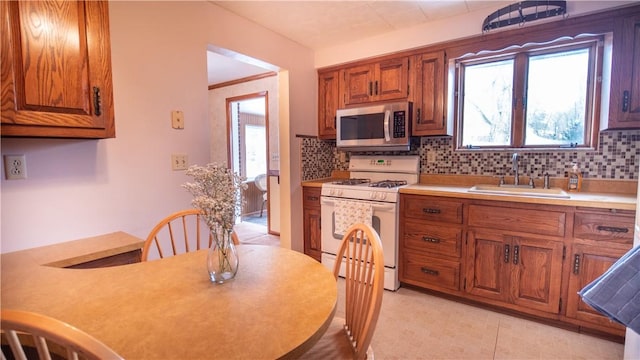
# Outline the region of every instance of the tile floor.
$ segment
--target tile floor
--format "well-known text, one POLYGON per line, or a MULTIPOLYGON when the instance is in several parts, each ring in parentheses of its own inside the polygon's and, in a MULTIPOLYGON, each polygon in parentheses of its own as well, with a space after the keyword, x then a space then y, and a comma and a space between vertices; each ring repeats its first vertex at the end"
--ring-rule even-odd
MULTIPOLYGON (((372 343, 376 359, 382 360, 409 359, 413 360, 428 359, 477 360, 490 359, 511 360, 530 359, 551 360, 578 359, 611 360, 623 358, 624 346, 621 344, 511 316, 441 298, 411 289, 401 287, 397 292, 384 291, 382 308, 372 343)), ((266 234, 266 227, 250 222, 243 222, 235 227, 242 243, 279 245, 279 237, 266 234)), ((344 316, 344 302, 339 300, 337 312, 337 316, 344 316)), ((338 298, 343 299, 341 290, 338 298)))
POLYGON ((271 235, 267 233, 267 227, 262 225, 247 221, 240 222, 242 223, 234 225, 234 229, 238 235, 240 243, 251 244, 261 244, 268 245, 279 246, 280 242, 279 236, 271 235))
MULTIPOLYGON (((624 345, 586 335, 491 311, 426 294, 415 290, 401 287, 397 292, 384 291, 382 308, 372 343, 375 359, 566 359, 623 359, 624 345)), ((343 316, 344 312, 343 305, 340 301, 336 316, 343 316)))

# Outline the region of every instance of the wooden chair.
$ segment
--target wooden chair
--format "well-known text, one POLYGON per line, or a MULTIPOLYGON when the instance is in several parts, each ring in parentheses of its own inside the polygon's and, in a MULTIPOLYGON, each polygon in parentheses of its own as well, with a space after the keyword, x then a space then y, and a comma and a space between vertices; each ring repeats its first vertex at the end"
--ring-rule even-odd
POLYGON ((350 227, 344 236, 337 254, 334 270, 334 275, 337 279, 341 271, 341 263, 345 279, 345 318, 335 317, 327 331, 314 347, 302 356, 303 359, 373 359, 373 351, 370 345, 379 315, 382 301, 384 278, 384 265, 382 244, 378 235, 372 227, 363 223, 359 223, 350 227))
MULTIPOLYGON (((201 220, 203 216, 199 209, 189 209, 176 212, 162 219, 151 231, 147 237, 143 247, 141 261, 147 261, 152 250, 153 243, 157 251, 157 255, 162 258, 207 248, 211 246, 213 238, 205 222, 201 220)), ((236 246, 240 243, 235 230, 232 234, 232 240, 236 246)))
POLYGON ((94 337, 67 323, 41 314, 24 311, 3 309, 0 314, 0 320, 2 333, 9 345, 11 353, 5 354, 5 347, 2 351, 2 359, 12 358, 7 356, 12 354, 15 359, 23 360, 36 358, 45 359, 123 359, 120 355, 94 337))

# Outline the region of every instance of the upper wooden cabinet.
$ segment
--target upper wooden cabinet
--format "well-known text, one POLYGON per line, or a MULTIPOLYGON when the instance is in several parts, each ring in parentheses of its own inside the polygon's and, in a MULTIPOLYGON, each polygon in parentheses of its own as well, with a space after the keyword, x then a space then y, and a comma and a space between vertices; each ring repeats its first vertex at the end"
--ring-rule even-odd
POLYGON ((357 66, 344 69, 344 105, 358 104, 377 101, 404 99, 408 97, 409 57, 402 57, 400 58, 387 60, 376 63, 357 66))
POLYGON ((612 63, 612 75, 608 129, 640 128, 640 13, 626 18, 616 22, 614 33, 614 51, 612 63))
POLYGON ((0 8, 3 21, 1 36, 1 85, 2 89, 1 112, 1 136, 85 138, 107 138, 115 136, 108 8, 108 1, 1 1, 0 8))
POLYGON ((339 94, 340 90, 340 83, 339 81, 340 71, 336 70, 318 74, 319 91, 318 92, 318 137, 322 139, 336 139, 336 112, 340 104, 340 98, 339 94))
POLYGON ((445 118, 444 104, 446 67, 444 50, 439 52, 429 53, 414 56, 413 61, 412 78, 414 82, 412 130, 412 135, 417 136, 442 135, 452 135, 453 131, 453 125, 452 121, 447 122, 445 118))

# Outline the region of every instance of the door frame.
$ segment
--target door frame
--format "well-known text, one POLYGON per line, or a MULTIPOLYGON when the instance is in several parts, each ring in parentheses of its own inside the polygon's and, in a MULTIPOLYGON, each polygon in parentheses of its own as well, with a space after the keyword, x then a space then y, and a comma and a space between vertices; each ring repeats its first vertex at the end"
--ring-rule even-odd
POLYGON ((270 204, 270 183, 269 179, 270 167, 269 157, 270 151, 269 142, 270 144, 269 121, 269 104, 268 91, 262 91, 258 92, 226 98, 226 120, 227 142, 227 163, 232 169, 233 165, 233 155, 232 157, 234 139, 232 133, 232 128, 233 124, 232 119, 232 113, 231 104, 245 100, 260 98, 264 99, 265 132, 266 156, 265 160, 266 164, 267 186, 267 201, 265 205, 267 212, 267 232, 271 234, 271 220, 269 204, 270 204))

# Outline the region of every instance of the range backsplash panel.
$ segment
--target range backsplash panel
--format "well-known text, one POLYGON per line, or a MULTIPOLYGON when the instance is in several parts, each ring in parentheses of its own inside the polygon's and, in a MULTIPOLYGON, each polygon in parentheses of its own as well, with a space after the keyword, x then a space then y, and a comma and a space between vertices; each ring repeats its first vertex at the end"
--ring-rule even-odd
MULTIPOLYGON (((576 162, 584 178, 637 180, 640 161, 640 130, 631 130, 627 131, 604 131, 600 133, 599 145, 597 151, 574 150, 552 151, 516 151, 520 154, 519 171, 521 175, 541 177, 547 172, 552 177, 562 177, 576 162)), ((420 171, 424 174, 445 174, 499 176, 504 175, 513 176, 511 169, 512 163, 511 158, 514 151, 454 151, 453 137, 424 137, 411 146, 411 151, 400 153, 395 152, 385 153, 381 152, 359 153, 371 155, 378 154, 420 154, 420 171), (436 161, 428 162, 428 157, 434 157, 436 161)), ((301 142, 302 174, 302 181, 330 177, 332 170, 348 170, 349 153, 344 153, 336 148, 335 141, 320 140, 314 137, 304 137, 301 142)))

